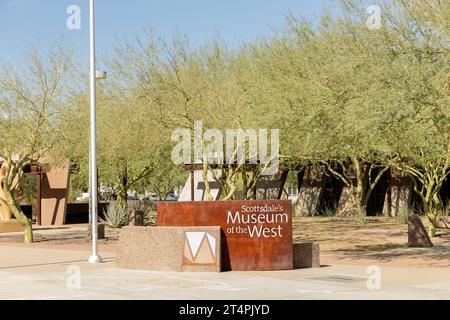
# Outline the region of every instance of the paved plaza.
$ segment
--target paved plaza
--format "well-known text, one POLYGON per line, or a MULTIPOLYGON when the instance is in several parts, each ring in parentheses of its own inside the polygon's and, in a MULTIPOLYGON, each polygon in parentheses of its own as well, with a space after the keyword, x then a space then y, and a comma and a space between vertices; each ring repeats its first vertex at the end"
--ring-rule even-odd
POLYGON ((105 262, 98 265, 91 265, 86 262, 89 255, 88 247, 84 250, 45 248, 2 243, 0 247, 0 299, 185 299, 189 300, 206 299, 375 299, 450 299, 450 268, 445 267, 431 268, 380 266, 381 276, 381 289, 369 290, 368 285, 368 265, 340 265, 324 266, 319 269, 304 269, 289 271, 265 272, 182 273, 134 271, 115 268, 114 261, 114 252, 101 252, 105 262))

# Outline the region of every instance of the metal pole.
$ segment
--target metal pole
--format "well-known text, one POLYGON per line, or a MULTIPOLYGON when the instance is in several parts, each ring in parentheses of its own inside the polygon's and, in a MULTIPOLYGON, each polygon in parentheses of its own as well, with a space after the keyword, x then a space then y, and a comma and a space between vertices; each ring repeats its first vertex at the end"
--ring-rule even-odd
POLYGON ((90 211, 92 231, 92 255, 89 259, 89 263, 101 263, 102 259, 98 254, 98 246, 97 242, 98 238, 97 215, 98 204, 97 199, 98 198, 97 191, 97 182, 96 137, 96 83, 95 48, 95 27, 94 4, 94 0, 90 0, 90 211))

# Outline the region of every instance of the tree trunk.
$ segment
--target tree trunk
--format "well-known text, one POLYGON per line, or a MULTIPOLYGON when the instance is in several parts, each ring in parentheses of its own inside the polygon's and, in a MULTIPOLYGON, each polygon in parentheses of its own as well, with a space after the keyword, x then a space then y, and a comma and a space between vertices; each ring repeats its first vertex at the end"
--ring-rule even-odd
POLYGON ((202 174, 203 182, 205 187, 204 196, 204 200, 207 201, 212 201, 213 199, 211 192, 208 176, 208 164, 206 155, 204 152, 203 159, 202 174))
POLYGON ((442 203, 439 197, 439 192, 441 188, 441 185, 435 183, 435 181, 430 181, 424 185, 425 187, 423 191, 425 191, 425 196, 422 192, 421 195, 420 193, 423 204, 425 214, 429 222, 429 226, 428 231, 430 237, 436 237, 436 222, 438 217, 442 210, 442 203))
POLYGON ((32 223, 25 215, 21 210, 15 201, 13 196, 9 190, 4 190, 7 200, 8 205, 12 211, 14 216, 21 225, 25 228, 24 233, 24 243, 33 243, 33 234, 32 223))
POLYGON ((358 216, 358 220, 361 224, 366 222, 366 205, 364 199, 365 180, 366 176, 366 168, 361 168, 360 164, 357 159, 356 161, 353 161, 356 168, 356 184, 355 191, 353 194, 358 216))
POLYGON ((341 193, 336 214, 339 216, 346 216, 357 217, 358 221, 365 224, 366 218, 366 206, 365 197, 366 185, 368 174, 368 167, 365 163, 361 163, 354 157, 351 164, 347 167, 345 175, 338 176, 341 180, 345 179, 347 182, 341 193))
POLYGON ((122 174, 120 184, 121 184, 117 195, 117 205, 121 207, 122 208, 127 208, 127 201, 128 193, 127 195, 128 187, 128 176, 127 167, 125 164, 122 171, 122 174))
POLYGON ((429 217, 430 220, 428 233, 430 237, 435 237, 436 235, 436 217, 431 218, 429 217), (434 222, 430 221, 433 220, 434 222))
POLYGON ((428 232, 430 237, 435 237, 436 235, 436 229, 437 219, 442 209, 442 206, 439 198, 435 198, 437 199, 433 199, 432 203, 431 208, 427 214, 427 217, 429 221, 429 228, 428 232))
POLYGON ((363 196, 362 192, 357 191, 357 192, 353 194, 355 204, 357 212, 358 218, 358 222, 364 224, 366 223, 367 211, 367 205, 364 203, 363 196))

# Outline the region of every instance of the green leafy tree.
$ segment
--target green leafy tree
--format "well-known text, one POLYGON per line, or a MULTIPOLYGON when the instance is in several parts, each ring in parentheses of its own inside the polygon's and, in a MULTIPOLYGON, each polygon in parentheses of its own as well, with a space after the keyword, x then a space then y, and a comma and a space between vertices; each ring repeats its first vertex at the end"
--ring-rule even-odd
POLYGON ((24 67, 3 66, 0 78, 0 155, 4 160, 3 168, 5 172, 4 178, 1 182, 1 187, 6 196, 7 203, 19 223, 25 227, 24 240, 27 244, 33 242, 32 221, 25 216, 16 200, 20 189, 20 182, 23 177, 25 168, 31 165, 42 165, 58 158, 58 154, 55 150, 62 138, 61 123, 61 111, 67 96, 67 81, 73 66, 70 53, 60 48, 56 48, 48 52, 44 59, 37 50, 33 49, 28 54, 24 67))

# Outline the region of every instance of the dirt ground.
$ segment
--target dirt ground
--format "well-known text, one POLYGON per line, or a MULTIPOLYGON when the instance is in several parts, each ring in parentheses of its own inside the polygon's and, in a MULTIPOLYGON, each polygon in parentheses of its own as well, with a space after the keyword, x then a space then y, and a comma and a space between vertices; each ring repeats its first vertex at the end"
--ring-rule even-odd
MULTIPOLYGON (((23 234, 21 233, 0 234, 0 245, 10 245, 40 248, 75 250, 82 250, 91 251, 91 242, 87 239, 88 231, 88 225, 70 225, 72 226, 54 227, 38 227, 34 226, 34 244, 23 244, 23 234)), ((105 239, 99 240, 98 245, 100 252, 115 252, 119 235, 119 230, 107 227, 105 229, 105 239)))
MULTIPOLYGON (((293 242, 304 241, 316 241, 320 243, 321 261, 322 265, 333 265, 340 264, 357 265, 384 264, 396 266, 433 267, 450 267, 450 230, 438 228, 437 237, 433 238, 434 248, 408 248, 407 224, 403 224, 394 218, 370 218, 366 224, 359 224, 353 219, 320 217, 300 218, 294 218, 293 225, 293 242)), ((52 228, 45 228, 39 227, 34 230, 35 243, 28 245, 23 244, 23 234, 0 234, 0 246, 13 244, 19 246, 32 246, 38 248, 48 248, 91 251, 91 245, 87 238, 87 224, 52 228)), ((99 251, 115 253, 116 249, 119 230, 106 227, 106 239, 99 241, 99 251)))
POLYGON ((316 241, 320 243, 321 259, 321 264, 386 264, 398 266, 409 266, 446 267, 450 266, 450 230, 438 228, 437 237, 432 239, 434 248, 408 248, 408 225, 400 223, 396 218, 370 218, 366 224, 359 224, 354 219, 313 217, 314 218, 294 218, 293 231, 294 241, 316 241))

